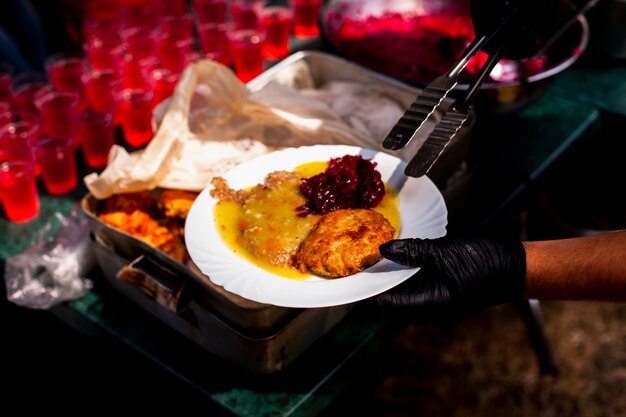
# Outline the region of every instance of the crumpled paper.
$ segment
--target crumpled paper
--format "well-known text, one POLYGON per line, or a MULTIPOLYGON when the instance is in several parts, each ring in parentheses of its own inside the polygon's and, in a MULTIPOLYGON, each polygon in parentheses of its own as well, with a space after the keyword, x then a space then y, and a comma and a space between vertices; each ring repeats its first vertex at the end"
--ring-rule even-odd
POLYGON ((382 140, 416 96, 403 89, 380 84, 372 85, 347 81, 335 81, 317 87, 306 65, 301 63, 262 87, 257 91, 251 91, 241 83, 229 68, 209 60, 202 60, 187 67, 170 99, 156 108, 152 119, 158 127, 155 136, 145 149, 130 154, 121 146, 114 146, 109 155, 108 165, 101 174, 93 173, 83 179, 92 195, 101 200, 115 194, 150 189, 158 187, 199 191, 207 186, 213 176, 221 174, 236 164, 280 148, 319 144, 345 144, 382 150, 382 140))

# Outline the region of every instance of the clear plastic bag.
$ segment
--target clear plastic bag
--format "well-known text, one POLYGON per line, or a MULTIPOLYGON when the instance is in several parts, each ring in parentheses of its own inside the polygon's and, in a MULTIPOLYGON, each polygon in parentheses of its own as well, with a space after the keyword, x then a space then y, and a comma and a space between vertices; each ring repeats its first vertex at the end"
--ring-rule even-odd
POLYGON ((35 309, 47 309, 61 302, 79 298, 92 286, 92 282, 84 277, 85 273, 94 268, 96 264, 89 237, 90 230, 87 218, 76 208, 68 217, 57 212, 34 238, 31 246, 24 251, 7 259, 5 269, 5 284, 9 301, 22 306, 35 309))

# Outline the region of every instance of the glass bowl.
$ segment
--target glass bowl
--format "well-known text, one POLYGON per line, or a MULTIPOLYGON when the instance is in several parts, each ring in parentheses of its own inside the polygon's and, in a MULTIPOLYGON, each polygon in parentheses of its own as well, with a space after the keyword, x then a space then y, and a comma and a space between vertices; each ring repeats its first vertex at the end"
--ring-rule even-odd
MULTIPOLYGON (((366 2, 358 0, 332 0, 325 5, 320 18, 323 37, 335 53, 376 71, 422 88, 438 76, 447 72, 474 38, 474 30, 469 10, 469 0, 370 0, 366 2)), ((588 46, 589 29, 585 16, 580 16, 555 42, 540 55, 521 60, 501 60, 482 85, 476 100, 478 104, 493 111, 507 111, 516 109, 526 104, 543 90, 546 80, 572 65, 588 46)), ((453 94, 467 89, 487 58, 485 52, 478 52, 460 75, 459 82, 453 94)), ((568 2, 560 5, 558 28, 575 12, 568 2)))

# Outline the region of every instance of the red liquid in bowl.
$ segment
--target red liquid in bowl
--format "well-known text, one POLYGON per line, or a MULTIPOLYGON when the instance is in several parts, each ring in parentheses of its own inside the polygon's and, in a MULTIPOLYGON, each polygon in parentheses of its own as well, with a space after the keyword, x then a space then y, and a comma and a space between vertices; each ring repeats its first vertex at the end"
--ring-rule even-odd
MULTIPOLYGON (((341 54, 347 58, 375 70, 404 80, 421 83, 427 83, 447 72, 474 38, 474 31, 471 19, 466 9, 450 7, 448 10, 429 15, 419 15, 406 12, 391 12, 359 18, 351 18, 347 10, 327 10, 325 28, 329 39, 341 54)), ((521 68, 519 64, 511 65, 512 61, 502 60, 490 75, 490 81, 512 81, 541 72, 544 68, 545 60, 539 59, 521 68)), ((469 62, 460 76, 460 83, 470 82, 480 69, 488 56, 480 51, 469 62)))

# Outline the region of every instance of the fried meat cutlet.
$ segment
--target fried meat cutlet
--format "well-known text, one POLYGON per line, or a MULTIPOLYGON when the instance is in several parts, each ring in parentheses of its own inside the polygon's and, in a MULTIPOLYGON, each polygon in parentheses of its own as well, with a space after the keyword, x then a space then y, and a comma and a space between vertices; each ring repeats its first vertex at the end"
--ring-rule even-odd
POLYGON ((185 220, 190 209, 193 203, 197 197, 199 193, 181 190, 164 190, 160 195, 158 204, 166 217, 185 220))
POLYGON ((348 276, 359 272, 380 260, 379 245, 393 239, 395 232, 394 228, 384 216, 378 212, 371 209, 342 209, 325 214, 301 245, 296 256, 296 267, 303 272, 310 271, 318 275, 333 278, 348 276))

